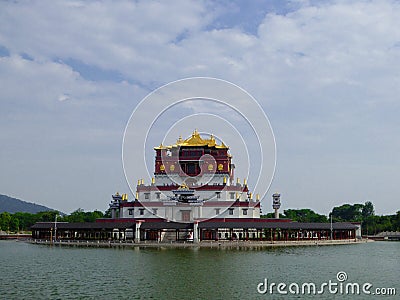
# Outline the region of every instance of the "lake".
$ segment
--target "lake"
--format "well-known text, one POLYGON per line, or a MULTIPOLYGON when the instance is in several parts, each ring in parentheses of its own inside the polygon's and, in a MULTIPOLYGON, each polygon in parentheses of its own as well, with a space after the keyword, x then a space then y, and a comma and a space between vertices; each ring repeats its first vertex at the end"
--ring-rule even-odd
MULTIPOLYGON (((296 299, 312 297, 306 293, 295 295, 291 294, 298 285, 301 293, 302 283, 314 283, 319 291, 322 284, 331 281, 337 284, 337 294, 330 293, 327 286, 322 289, 323 293, 316 296, 325 299, 341 298, 338 272, 348 277, 341 283, 373 284, 368 291, 375 294, 376 288, 395 288, 398 296, 400 292, 399 282, 400 272, 400 242, 375 242, 351 245, 268 248, 215 249, 207 248, 86 248, 34 245, 19 241, 0 241, 0 298, 9 299, 183 299, 283 299, 289 296, 296 299), (280 290, 288 295, 282 295, 276 290, 279 283, 285 283, 287 287, 280 290), (267 278, 267 292, 262 294, 265 284, 267 278), (276 284, 270 294, 271 282, 276 284)), ((362 293, 358 295, 346 296, 355 299, 375 298, 362 293)))

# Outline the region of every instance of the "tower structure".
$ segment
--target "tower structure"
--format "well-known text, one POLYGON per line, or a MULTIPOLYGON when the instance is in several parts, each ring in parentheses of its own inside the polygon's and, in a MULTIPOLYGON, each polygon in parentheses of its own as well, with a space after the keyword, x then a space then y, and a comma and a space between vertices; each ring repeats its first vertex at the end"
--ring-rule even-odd
POLYGON ((202 137, 196 129, 187 139, 178 138, 175 144, 166 146, 162 144, 154 148, 155 154, 154 175, 149 184, 145 184, 143 179, 138 180, 136 191, 136 199, 132 201, 114 201, 110 204, 110 208, 117 210, 120 218, 150 219, 159 218, 180 222, 196 222, 211 218, 260 218, 260 199, 254 200, 245 179, 242 185, 238 179, 235 183, 234 172, 235 166, 232 162, 232 156, 229 152, 229 147, 222 142, 218 143, 212 134, 207 138, 202 137))
POLYGON ((275 215, 275 219, 279 219, 279 210, 281 206, 280 197, 281 195, 279 193, 275 193, 271 196, 273 197, 273 202, 272 206, 274 210, 275 215))

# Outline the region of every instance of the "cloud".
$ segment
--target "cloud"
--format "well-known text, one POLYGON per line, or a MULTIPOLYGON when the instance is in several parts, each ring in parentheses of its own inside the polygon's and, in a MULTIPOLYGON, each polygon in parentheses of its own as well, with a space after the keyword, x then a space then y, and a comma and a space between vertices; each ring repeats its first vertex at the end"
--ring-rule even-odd
POLYGON ((58 99, 60 102, 65 101, 70 99, 70 96, 67 94, 63 94, 59 96, 58 99))
MULTIPOLYGON (((119 144, 124 125, 134 107, 147 92, 170 81, 190 76, 211 76, 229 80, 243 87, 257 99, 270 118, 278 143, 278 176, 274 183, 277 188, 288 190, 291 205, 316 207, 325 212, 336 203, 342 189, 348 191, 354 201, 363 201, 362 194, 351 190, 352 178, 347 183, 337 179, 340 172, 361 176, 356 181, 367 185, 371 177, 363 176, 373 169, 377 177, 387 178, 379 188, 366 189, 365 194, 380 200, 380 193, 385 189, 392 195, 398 194, 394 180, 396 173, 392 166, 397 163, 400 146, 397 136, 400 128, 398 123, 400 82, 398 67, 400 56, 400 4, 396 1, 292 1, 268 6, 260 2, 246 7, 247 11, 236 21, 235 17, 245 5, 239 1, 231 5, 231 12, 221 5, 205 1, 144 2, 118 1, 62 1, 0 2, 0 123, 4 130, 0 134, 9 146, 2 150, 12 161, 12 153, 22 135, 29 136, 28 141, 37 147, 35 154, 44 157, 50 153, 35 140, 39 132, 48 134, 47 145, 69 145, 59 159, 65 159, 71 153, 100 153, 105 160, 119 144), (310 196, 299 192, 312 188, 313 174, 301 174, 310 165, 327 167, 330 171, 323 174, 325 182, 332 182, 332 196, 326 196, 322 190, 310 196), (300 190, 293 174, 303 177, 300 190), (323 203, 319 200, 328 197, 323 203)), ((396 210, 394 196, 390 196, 386 203, 388 211, 396 210)), ((28 149, 15 151, 30 156, 28 149)), ((105 175, 99 181, 106 182, 105 175)))

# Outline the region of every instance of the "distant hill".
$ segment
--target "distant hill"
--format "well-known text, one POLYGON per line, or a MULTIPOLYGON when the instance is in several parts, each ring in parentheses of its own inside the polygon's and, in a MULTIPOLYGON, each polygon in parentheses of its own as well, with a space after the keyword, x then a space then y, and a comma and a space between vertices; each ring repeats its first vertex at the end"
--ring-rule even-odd
POLYGON ((45 206, 32 203, 20 200, 15 198, 0 194, 0 213, 3 212, 15 213, 16 212, 22 212, 35 213, 43 211, 49 211, 54 210, 45 206))

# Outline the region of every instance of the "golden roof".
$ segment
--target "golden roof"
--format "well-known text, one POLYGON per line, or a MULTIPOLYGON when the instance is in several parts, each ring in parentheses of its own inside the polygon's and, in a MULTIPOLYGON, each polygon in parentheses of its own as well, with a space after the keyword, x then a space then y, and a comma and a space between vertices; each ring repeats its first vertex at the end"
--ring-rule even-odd
POLYGON ((202 146, 214 147, 218 149, 229 149, 228 145, 227 147, 222 141, 221 145, 218 145, 213 135, 212 136, 211 134, 209 139, 203 139, 200 135, 196 129, 188 139, 183 140, 181 136, 179 138, 175 144, 167 146, 164 146, 161 142, 160 146, 153 148, 156 149, 170 149, 174 147, 188 146, 195 147, 204 147, 202 146))

